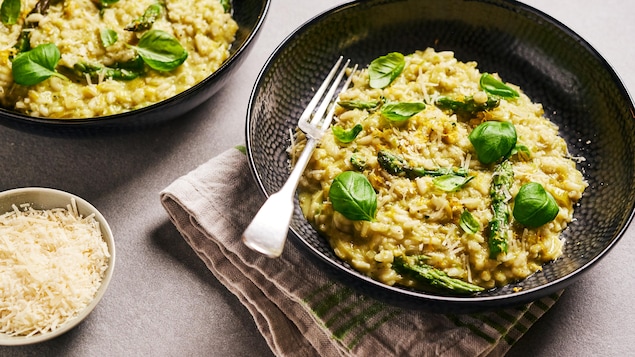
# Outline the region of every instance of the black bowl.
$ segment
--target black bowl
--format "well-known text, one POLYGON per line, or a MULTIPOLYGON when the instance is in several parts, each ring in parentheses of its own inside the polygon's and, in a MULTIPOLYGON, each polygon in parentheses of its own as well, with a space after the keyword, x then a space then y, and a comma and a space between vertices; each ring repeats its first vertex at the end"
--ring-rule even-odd
POLYGON ((280 188, 288 176, 289 128, 296 128, 298 116, 338 56, 343 55, 364 66, 374 59, 389 52, 396 51, 407 54, 430 46, 438 50, 452 50, 460 61, 477 61, 482 72, 498 72, 505 80, 519 85, 534 102, 542 103, 547 116, 558 125, 572 155, 587 158, 579 166, 589 184, 574 214, 574 220, 564 232, 564 255, 523 281, 470 297, 453 297, 388 286, 365 277, 337 258, 327 243, 306 221, 297 206, 291 224, 291 235, 311 252, 332 267, 347 283, 351 283, 371 295, 399 305, 457 312, 522 304, 559 291, 573 282, 602 258, 621 238, 632 218, 635 200, 635 127, 633 102, 613 69, 584 39, 550 16, 521 3, 504 0, 368 0, 348 3, 321 14, 300 27, 282 43, 268 60, 260 74, 250 99, 246 125, 246 142, 252 172, 264 194, 268 196, 280 188))
POLYGON ((128 129, 136 129, 163 122, 177 117, 196 107, 208 99, 220 89, 240 66, 251 49, 251 45, 256 39, 267 14, 271 0, 241 0, 232 2, 233 17, 239 26, 235 40, 230 49, 230 56, 216 71, 194 86, 170 98, 149 106, 120 114, 92 118, 70 119, 56 119, 35 117, 0 108, 0 123, 10 127, 40 134, 66 134, 104 132, 118 131, 128 129))

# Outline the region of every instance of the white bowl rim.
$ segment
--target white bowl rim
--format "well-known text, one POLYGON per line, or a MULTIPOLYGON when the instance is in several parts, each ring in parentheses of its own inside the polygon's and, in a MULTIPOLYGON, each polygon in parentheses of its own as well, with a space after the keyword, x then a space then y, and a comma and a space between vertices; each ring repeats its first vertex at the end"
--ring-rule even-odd
POLYGON ((38 343, 55 338, 71 330, 83 321, 94 309, 101 300, 105 293, 112 278, 116 258, 114 238, 112 231, 107 221, 100 211, 90 203, 84 199, 76 195, 69 192, 57 189, 45 187, 21 187, 7 190, 0 192, 0 200, 9 197, 25 195, 41 194, 54 197, 63 198, 67 198, 70 204, 71 199, 75 199, 79 211, 94 213, 95 219, 99 222, 102 233, 102 237, 108 246, 110 257, 108 267, 105 273, 100 286, 91 302, 75 317, 65 323, 55 330, 42 334, 37 334, 33 336, 9 336, 0 332, 0 346, 18 346, 38 343))

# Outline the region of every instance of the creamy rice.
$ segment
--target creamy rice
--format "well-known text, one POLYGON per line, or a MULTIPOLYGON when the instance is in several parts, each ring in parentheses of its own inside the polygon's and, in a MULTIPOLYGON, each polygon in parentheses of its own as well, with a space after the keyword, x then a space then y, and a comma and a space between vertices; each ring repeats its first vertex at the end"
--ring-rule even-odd
MULTIPOLYGON (((130 81, 107 79, 100 81, 81 78, 68 81, 54 76, 38 84, 26 87, 14 83, 11 68, 10 52, 20 33, 25 16, 36 4, 36 0, 22 1, 22 15, 16 25, 0 25, 0 106, 38 117, 65 118, 83 118, 116 114, 147 106, 171 97, 191 87, 217 70, 227 58, 238 27, 231 14, 225 12, 219 0, 166 0, 164 14, 153 24, 152 29, 161 30, 173 35, 188 52, 188 59, 181 65, 168 73, 148 69, 144 75, 130 81)), ((121 0, 102 10, 91 0, 66 0, 53 3, 46 16, 41 17, 39 24, 31 33, 31 47, 53 42, 61 51, 61 59, 57 67, 60 72, 65 68, 72 68, 78 62, 96 63, 107 66, 132 59, 136 52, 125 44, 135 44, 144 32, 123 31, 124 27, 142 15, 148 6, 157 2, 156 0, 121 0), (118 34, 118 41, 105 49, 100 38, 101 29, 112 29, 118 34)))
MULTIPOLYGON (((353 86, 340 96, 340 100, 374 101, 384 97, 387 102, 425 102, 427 107, 403 124, 391 124, 375 110, 337 108, 335 124, 347 130, 360 123, 363 129, 354 141, 348 144, 340 143, 329 130, 315 151, 299 185, 300 205, 309 222, 326 237, 337 255, 362 273, 389 285, 417 286, 414 281, 397 273, 391 266, 395 257, 426 254, 429 258, 426 263, 452 276, 488 289, 525 278, 541 269, 542 265, 561 256, 563 243, 559 235, 573 218, 574 207, 587 185, 569 154, 564 139, 558 135, 558 127, 544 116, 542 106, 532 102, 516 85, 507 84, 519 92, 520 96, 513 100, 500 99, 500 106, 467 119, 437 108, 434 101, 441 96, 456 97, 485 95, 479 85, 480 73, 475 62, 462 63, 455 59, 453 52, 438 52, 428 49, 406 56, 404 71, 385 89, 370 89, 368 69, 354 74, 353 86), (468 135, 479 123, 491 120, 512 122, 516 129, 519 142, 529 149, 531 156, 528 160, 513 160, 514 182, 510 190, 513 198, 524 183, 538 182, 556 199, 559 209, 554 220, 537 228, 527 228, 512 220, 512 233, 507 252, 490 259, 488 247, 488 223, 492 218, 490 191, 493 167, 479 162, 468 135), (328 195, 334 177, 345 171, 357 171, 366 176, 377 194, 377 213, 374 221, 352 221, 334 211, 328 195), (377 156, 378 150, 388 150, 399 155, 412 166, 429 168, 466 167, 474 178, 457 192, 446 192, 435 188, 431 177, 406 178, 392 175, 378 165, 377 156), (467 209, 480 224, 480 230, 474 234, 466 232, 459 226, 459 217, 467 209), (350 159, 354 155, 367 163, 362 171, 353 167, 350 159)), ((292 151, 296 154, 303 148, 303 134, 300 135, 292 151)))

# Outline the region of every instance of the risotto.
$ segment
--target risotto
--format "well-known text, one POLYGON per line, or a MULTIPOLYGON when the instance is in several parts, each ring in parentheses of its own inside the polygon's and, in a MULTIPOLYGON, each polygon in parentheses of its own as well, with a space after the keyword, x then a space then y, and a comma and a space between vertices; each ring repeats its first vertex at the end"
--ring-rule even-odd
MULTIPOLYGON (((116 114, 144 107, 169 98, 193 86, 217 70, 227 58, 238 27, 229 10, 220 0, 79 0, 49 1, 27 0, 22 2, 21 10, 15 21, 4 21, 0 26, 0 105, 5 108, 37 117, 61 118, 84 118, 116 114), (37 79, 25 76, 35 65, 49 75, 37 79), (26 38, 27 46, 20 45, 26 38), (55 64, 55 51, 59 60, 55 64)), ((13 0, 2 0, 6 5, 3 16, 11 12, 9 2, 20 4, 13 0)))
MULTIPOLYGON (((396 284, 421 289, 435 286, 461 293, 473 293, 521 280, 540 270, 542 265, 560 257, 563 244, 560 234, 573 218, 574 207, 587 185, 575 162, 583 158, 572 158, 557 126, 544 116, 542 106, 531 101, 517 86, 503 82, 497 74, 480 73, 475 62, 463 63, 454 58, 454 53, 428 49, 404 56, 396 52, 377 59, 367 68, 353 74, 353 85, 339 96, 334 123, 314 152, 299 185, 299 197, 302 211, 312 225, 327 238, 335 253, 357 270, 388 285, 396 284)), ((303 148, 304 136, 300 133, 291 151, 295 155, 303 148)))

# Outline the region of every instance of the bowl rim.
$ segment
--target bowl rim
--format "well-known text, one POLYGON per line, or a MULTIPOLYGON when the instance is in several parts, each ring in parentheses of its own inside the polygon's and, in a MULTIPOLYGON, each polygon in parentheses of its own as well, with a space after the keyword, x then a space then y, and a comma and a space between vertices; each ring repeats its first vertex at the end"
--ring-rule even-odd
POLYGON ((72 118, 64 119, 40 117, 34 117, 4 108, 0 106, 0 118, 4 121, 16 122, 23 124, 34 124, 60 128, 84 125, 93 125, 100 126, 105 125, 131 115, 141 115, 159 111, 164 107, 168 106, 172 103, 185 101, 191 94, 203 90, 209 82, 215 81, 238 62, 242 60, 241 54, 247 50, 258 35, 265 20, 272 0, 262 0, 263 4, 259 11, 255 25, 253 29, 235 51, 231 52, 229 57, 220 65, 218 69, 193 86, 171 97, 144 107, 120 113, 103 116, 87 118, 72 118))
MULTIPOLYGON (((496 308, 513 305, 514 306, 534 301, 540 298, 562 290, 582 276, 614 247, 622 238, 635 217, 635 202, 631 205, 629 215, 611 241, 590 260, 575 270, 559 278, 533 288, 523 289, 509 294, 488 296, 458 296, 444 295, 412 290, 406 288, 387 285, 369 277, 352 268, 347 268, 334 262, 302 237, 296 229, 290 227, 289 231, 294 239, 301 242, 302 248, 306 249, 344 278, 354 278, 379 293, 397 294, 413 303, 449 304, 459 312, 464 311, 472 311, 473 306, 478 304, 478 310, 496 308)), ((268 198, 273 192, 269 193, 260 177, 256 163, 253 157, 254 144, 250 137, 250 128, 252 123, 256 99, 265 80, 266 75, 271 71, 277 58, 290 46, 293 39, 305 32, 317 23, 336 13, 360 6, 368 2, 363 0, 352 0, 326 10, 309 19, 294 30, 277 46, 267 59, 257 77, 249 98, 245 129, 246 147, 246 152, 251 173, 260 191, 268 198)), ((612 65, 586 40, 565 24, 548 14, 527 4, 514 0, 502 0, 507 7, 527 12, 549 23, 573 39, 601 63, 611 76, 616 86, 629 99, 630 109, 635 119, 635 106, 633 98, 612 65)), ((492 5, 490 0, 475 0, 486 5, 492 5)), ((375 5, 380 6, 395 1, 391 0, 375 5)))
MULTIPOLYGON (((56 197, 60 199, 68 199, 70 204, 71 199, 75 199, 79 211, 89 212, 88 214, 94 213, 96 219, 99 223, 102 234, 102 238, 108 246, 110 256, 108 266, 105 272, 99 287, 90 303, 76 316, 66 322, 55 330, 42 334, 38 334, 31 336, 10 336, 0 333, 0 346, 16 346, 33 344, 38 343, 52 339, 64 334, 79 325, 95 308, 102 299, 106 292, 112 279, 116 261, 115 239, 109 224, 101 212, 94 206, 86 200, 76 195, 69 192, 53 188, 33 186, 29 187, 14 188, 0 192, 0 200, 9 199, 16 196, 29 195, 42 195, 56 197)), ((0 212, 1 215, 6 212, 0 212)))

